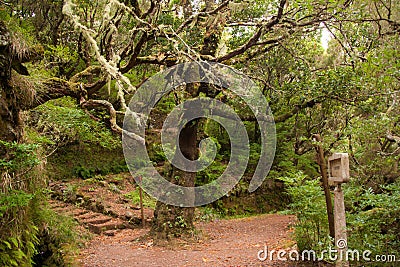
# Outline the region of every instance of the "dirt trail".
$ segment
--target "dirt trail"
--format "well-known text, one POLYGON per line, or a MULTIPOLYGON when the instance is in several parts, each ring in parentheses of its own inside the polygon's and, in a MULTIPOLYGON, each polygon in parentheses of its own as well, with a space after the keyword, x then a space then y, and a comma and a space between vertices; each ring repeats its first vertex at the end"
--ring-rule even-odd
POLYGON ((114 236, 99 235, 89 242, 87 248, 81 252, 80 262, 82 266, 88 267, 143 266, 197 266, 294 266, 282 261, 273 261, 267 260, 263 262, 257 258, 257 253, 267 245, 269 250, 283 248, 287 249, 294 244, 290 239, 290 225, 296 219, 292 216, 271 214, 254 217, 228 220, 219 220, 211 222, 198 224, 197 226, 207 238, 192 244, 184 244, 171 248, 154 246, 151 239, 138 239, 147 233, 149 229, 129 229, 121 230, 114 236))

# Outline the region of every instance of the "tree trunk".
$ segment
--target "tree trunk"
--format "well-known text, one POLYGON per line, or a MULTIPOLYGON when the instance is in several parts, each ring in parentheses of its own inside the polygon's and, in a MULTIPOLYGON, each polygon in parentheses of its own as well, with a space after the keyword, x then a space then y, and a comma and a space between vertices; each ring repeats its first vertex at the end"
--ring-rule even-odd
MULTIPOLYGON (((320 144, 315 146, 317 154, 318 162, 318 163, 320 167, 321 174, 321 178, 323 186, 325 198, 327 210, 328 221, 329 229, 329 233, 332 238, 335 238, 335 233, 334 218, 332 201, 328 181, 328 171, 324 155, 324 152, 322 147, 320 144)), ((313 137, 317 142, 321 143, 322 139, 320 135, 316 133, 313 137)))
MULTIPOLYGON (((168 239, 174 237, 192 234, 194 229, 193 221, 194 217, 194 207, 184 208, 168 205, 158 202, 154 213, 154 220, 152 230, 153 236, 157 239, 168 239)), ((197 146, 198 132, 201 132, 205 129, 200 129, 201 119, 196 119, 188 123, 182 130, 179 136, 179 143, 182 154, 188 159, 195 160, 198 158, 198 150, 197 146)), ((202 49, 200 54, 215 56, 222 32, 224 21, 219 21, 217 27, 214 23, 215 21, 213 16, 211 16, 207 27, 202 49)), ((195 187, 196 173, 183 171, 173 166, 169 180, 182 186, 191 187, 195 187)), ((186 85, 186 90, 192 98, 197 97, 200 92, 204 92, 208 97, 215 97, 219 93, 207 84, 202 83, 198 86, 193 84, 186 85)), ((207 11, 211 11, 215 4, 215 0, 206 0, 207 11)), ((186 11, 185 15, 188 16, 189 7, 185 6, 184 9, 186 11)), ((190 5, 190 1, 186 1, 186 5, 190 5)), ((192 203, 195 203, 194 198, 192 203)))
MULTIPOLYGON (((23 135, 24 123, 21 117, 21 112, 32 109, 50 100, 64 96, 71 96, 79 99, 85 92, 78 84, 69 82, 56 78, 48 79, 41 82, 31 79, 27 70, 22 64, 22 62, 27 62, 36 58, 38 55, 34 48, 20 48, 24 51, 17 51, 13 48, 11 34, 4 22, 0 19, 0 140, 7 142, 15 142, 19 143, 23 141, 23 135), (17 73, 22 70, 24 75, 17 73)), ((4 146, 0 146, 0 157, 4 158, 8 155, 4 146)), ((3 185, 5 181, 1 180, 0 189, 4 189, 3 185)), ((2 179, 5 173, 0 173, 2 179)))
MULTIPOLYGON (((4 23, 0 19, 0 141, 8 143, 21 142, 23 135, 23 122, 20 116, 19 101, 18 96, 21 95, 20 92, 15 92, 10 83, 12 75, 12 56, 10 51, 11 41, 10 34, 4 23)), ((14 235, 25 242, 22 230, 26 226, 22 223, 30 221, 28 212, 26 211, 28 208, 13 207, 10 213, 8 209, 0 218, 0 240, 6 240, 14 235)), ((16 181, 15 177, 18 171, 10 171, 5 168, 0 168, 0 197, 10 196, 10 191, 15 190, 22 190, 27 191, 27 187, 25 182, 20 182, 16 181)), ((0 159, 8 161, 12 155, 6 145, 0 144, 0 159)), ((5 207, 9 207, 9 203, 5 203, 5 207)))
MULTIPOLYGON (((15 93, 10 85, 12 62, 12 57, 10 51, 11 41, 10 34, 4 23, 0 20, 0 140, 7 141, 7 142, 20 141, 23 133, 22 121, 20 117, 20 111, 17 104, 18 104, 17 94, 15 93)), ((4 152, 0 150, 0 155, 4 155, 4 152)))
MULTIPOLYGON (((154 214, 154 222, 152 228, 152 232, 156 240, 157 239, 168 239, 172 237, 188 236, 192 234, 194 227, 193 223, 194 215, 194 207, 183 208, 166 204, 159 201, 156 206, 154 214)), ((179 135, 179 145, 182 153, 188 160, 196 160, 198 156, 197 141, 197 129, 198 121, 194 120, 187 123, 179 135)), ((187 187, 194 187, 195 185, 196 173, 192 172, 187 172, 174 167, 173 167, 169 178, 172 183, 187 187)))

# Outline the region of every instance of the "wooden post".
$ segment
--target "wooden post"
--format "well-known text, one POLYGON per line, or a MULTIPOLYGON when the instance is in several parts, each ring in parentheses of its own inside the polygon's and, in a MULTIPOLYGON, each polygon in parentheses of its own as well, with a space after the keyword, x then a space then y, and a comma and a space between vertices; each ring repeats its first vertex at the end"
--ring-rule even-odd
POLYGON ((344 200, 344 196, 343 192, 341 188, 341 184, 339 184, 335 187, 334 194, 334 208, 335 230, 335 244, 338 251, 338 259, 335 265, 337 267, 348 267, 349 263, 347 257, 347 239, 346 224, 345 211, 344 200))
MULTIPOLYGON (((334 219, 332 202, 331 195, 329 187, 328 178, 328 171, 325 160, 324 153, 322 146, 319 144, 314 146, 316 147, 315 148, 317 153, 318 163, 320 167, 321 174, 326 204, 327 210, 328 221, 329 227, 329 231, 331 238, 335 238, 335 230, 334 219)), ((322 138, 319 134, 315 134, 313 137, 315 141, 320 142, 322 142, 322 138)))
POLYGON ((342 183, 348 182, 350 177, 349 166, 349 159, 347 153, 335 153, 328 159, 329 175, 329 184, 335 186, 334 195, 334 212, 335 234, 335 245, 337 249, 338 255, 335 266, 338 267, 349 267, 349 264, 347 254, 347 236, 345 210, 344 199, 344 195, 341 186, 342 183))
POLYGON ((139 192, 140 204, 141 216, 142 226, 145 227, 144 209, 143 204, 143 195, 141 186, 142 178, 140 175, 139 180, 139 192))

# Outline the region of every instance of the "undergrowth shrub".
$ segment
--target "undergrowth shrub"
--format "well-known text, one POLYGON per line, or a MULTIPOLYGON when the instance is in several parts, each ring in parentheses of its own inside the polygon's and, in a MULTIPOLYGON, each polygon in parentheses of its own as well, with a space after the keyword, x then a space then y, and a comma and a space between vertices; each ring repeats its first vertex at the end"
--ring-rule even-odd
POLYGON ((290 208, 297 216, 297 220, 294 233, 298 248, 300 251, 313 249, 318 252, 328 248, 331 243, 329 236, 328 222, 327 217, 324 195, 318 180, 310 180, 306 175, 301 172, 296 172, 280 179, 285 182, 287 195, 288 194, 291 199, 290 208))
POLYGON ((37 156, 38 150, 36 145, 0 141, 0 152, 2 157, 0 163, 0 266, 35 266, 35 260, 37 266, 64 266, 65 262, 65 257, 75 245, 76 236, 73 232, 73 224, 69 223, 66 219, 59 216, 44 207, 46 193, 44 189, 45 183, 41 170, 40 161, 37 156), (51 247, 51 254, 46 254, 46 260, 42 260, 43 246, 51 247))
POLYGON ((76 221, 71 217, 64 216, 57 214, 46 206, 39 207, 33 218, 36 224, 40 226, 37 234, 39 241, 36 246, 36 253, 33 258, 34 266, 39 266, 43 267, 48 266, 73 266, 75 259, 79 252, 79 248, 83 246, 83 240, 88 236, 84 233, 80 233, 76 231, 78 225, 76 221))
MULTIPOLYGON (((131 200, 134 205, 139 205, 140 203, 140 198, 139 187, 136 187, 135 190, 128 193, 124 195, 124 197, 130 200, 131 200)), ((143 205, 145 207, 151 208, 155 208, 156 204, 156 199, 153 198, 146 193, 147 192, 142 191, 142 195, 143 205)))
POLYGON ((0 152, 2 156, 0 160, 0 235, 0 266, 30 266, 32 263, 32 258, 36 251, 38 227, 32 222, 31 217, 35 210, 35 205, 33 205, 38 199, 38 186, 41 182, 40 178, 31 171, 39 162, 36 156, 36 146, 28 144, 20 144, 16 142, 10 142, 0 141, 0 152))
POLYGON ((81 109, 77 109, 73 99, 65 97, 55 100, 49 101, 33 110, 29 113, 29 124, 30 128, 27 133, 32 140, 45 146, 54 147, 61 147, 68 144, 79 143, 86 143, 99 146, 108 149, 114 149, 121 146, 121 142, 119 138, 115 138, 111 131, 104 126, 104 123, 96 121, 91 118, 81 109))
MULTIPOLYGON (((400 208, 398 204, 400 197, 400 181, 389 185, 382 185, 379 193, 375 192, 371 189, 357 183, 356 180, 342 186, 345 193, 345 200, 346 216, 348 235, 348 249, 357 250, 361 253, 368 250, 372 253, 370 257, 373 261, 375 255, 395 255, 399 260, 400 238, 400 208)), ((328 222, 326 212, 325 200, 322 189, 318 180, 312 180, 300 171, 288 176, 281 178, 285 183, 287 195, 291 198, 290 210, 297 216, 297 221, 294 232, 298 247, 300 251, 313 249, 320 255, 321 251, 333 246, 333 242, 328 235, 328 222)), ((365 262, 360 256, 360 262, 353 262, 352 265, 357 266, 396 266, 395 262, 389 263, 365 262)))
MULTIPOLYGON (((400 182, 398 182, 388 185, 382 185, 379 193, 375 192, 370 188, 352 183, 345 187, 345 201, 347 225, 349 238, 348 242, 350 249, 356 249, 360 251, 370 250, 372 257, 376 255, 395 255, 397 259, 400 259, 400 208, 399 204, 400 194, 400 182)), ((396 266, 395 263, 387 263, 383 266, 396 266)), ((371 264, 379 266, 376 262, 371 264)), ((364 265, 361 262, 359 266, 364 265)))

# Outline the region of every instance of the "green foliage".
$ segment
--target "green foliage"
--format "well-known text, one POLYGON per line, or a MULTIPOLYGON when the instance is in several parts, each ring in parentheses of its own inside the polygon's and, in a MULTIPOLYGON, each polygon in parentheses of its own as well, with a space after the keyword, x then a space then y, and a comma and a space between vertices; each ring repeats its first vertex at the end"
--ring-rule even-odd
POLYGON ((199 210, 199 214, 198 214, 196 219, 200 221, 207 221, 205 222, 212 221, 218 219, 222 217, 220 213, 219 213, 213 208, 209 206, 204 206, 206 207, 200 207, 199 210))
POLYGON ((196 174, 197 177, 196 182, 196 186, 207 184, 215 180, 220 177, 225 170, 227 166, 223 163, 220 161, 213 161, 210 166, 209 166, 205 169, 201 171, 196 174))
POLYGON ((184 228, 184 229, 188 227, 188 225, 184 217, 182 216, 177 216, 175 219, 174 223, 174 227, 183 228, 184 228))
POLYGON ((123 159, 122 148, 120 136, 114 135, 103 123, 95 121, 77 107, 71 98, 64 98, 56 100, 47 102, 47 103, 30 112, 30 122, 31 127, 27 128, 27 132, 28 138, 31 142, 36 143, 43 147, 51 156, 47 159, 48 163, 47 172, 52 178, 63 179, 70 178, 74 176, 86 179, 99 174, 117 173, 127 171, 126 165, 123 159))
POLYGON ((21 213, 28 214, 30 219, 19 221, 17 226, 8 228, 8 233, 4 237, 0 238, 0 266, 69 266, 72 261, 71 255, 77 254, 80 239, 76 230, 77 223, 73 219, 56 214, 47 207, 44 203, 44 197, 42 193, 39 193, 34 196, 23 192, 17 192, 11 191, 10 196, 15 195, 15 197, 1 198, 1 208, 5 204, 9 209, 6 215, 10 218, 18 218, 17 212, 21 213))
POLYGON ((0 159, 1 188, 0 203, 0 266, 30 266, 32 263, 32 257, 36 252, 38 226, 29 219, 35 211, 35 203, 38 198, 36 188, 35 173, 29 173, 39 162, 36 153, 37 146, 29 144, 19 144, 15 142, 8 142, 0 141, 0 150, 4 153, 4 157, 0 159))
POLYGON ((77 51, 71 47, 62 45, 48 45, 45 51, 44 55, 46 60, 51 64, 53 75, 58 77, 62 77, 66 75, 70 71, 77 67, 71 63, 79 62, 79 56, 77 51))
POLYGON ((398 204, 400 197, 400 183, 397 182, 393 184, 381 187, 382 192, 378 193, 369 188, 352 183, 345 187, 345 205, 348 212, 347 217, 347 226, 349 234, 349 247, 353 249, 357 249, 361 251, 366 250, 372 251, 373 255, 384 254, 396 254, 400 248, 400 223, 398 219, 400 216, 400 208, 398 204))
POLYGON ((250 146, 250 151, 249 156, 248 167, 255 169, 258 163, 260 156, 261 149, 261 145, 257 143, 251 143, 250 146))
POLYGON ((116 163, 108 165, 104 165, 100 167, 92 167, 78 166, 73 168, 73 172, 74 176, 84 179, 87 179, 92 178, 98 175, 117 174, 123 172, 127 172, 129 171, 127 165, 123 163, 116 163))
POLYGON ((156 104, 155 109, 159 110, 161 113, 168 114, 171 112, 176 105, 175 98, 174 100, 174 95, 171 93, 164 97, 156 104))
POLYGON ((99 175, 124 172, 128 171, 123 155, 122 151, 118 149, 111 150, 97 146, 94 147, 88 144, 77 144, 65 146, 60 148, 47 159, 47 175, 52 178, 60 180, 65 179, 67 180, 76 177, 87 179, 99 175))
POLYGON ((166 161, 167 158, 166 157, 163 148, 161 144, 154 143, 149 146, 150 148, 148 153, 151 160, 152 161, 157 163, 166 161))
MULTIPOLYGON (((371 188, 365 188, 354 182, 343 186, 345 193, 345 199, 346 215, 348 234, 348 247, 353 250, 363 251, 368 250, 372 251, 372 255, 377 255, 396 254, 400 247, 399 237, 400 223, 398 219, 400 215, 400 209, 398 204, 398 200, 400 196, 400 185, 398 182, 390 185, 381 187, 382 192, 378 193, 374 192, 371 188)), ((287 187, 287 192, 292 201, 289 206, 292 212, 296 215, 298 220, 295 226, 295 237, 300 250, 312 249, 319 253, 333 244, 328 236, 328 225, 326 211, 325 201, 321 187, 317 180, 310 180, 300 172, 294 175, 282 178, 287 187)))
POLYGON ((27 207, 30 203, 34 196, 33 194, 30 194, 20 190, 12 190, 7 193, 8 194, 0 195, 0 218, 4 216, 2 215, 7 212, 8 214, 12 213, 16 211, 20 208, 23 207, 27 207))
POLYGON ((20 144, 16 142, 7 142, 0 140, 0 151, 7 151, 6 157, 0 159, 0 171, 9 172, 9 173, 19 171, 30 169, 40 163, 36 155, 36 150, 38 147, 37 145, 29 144, 20 144))
POLYGON ((77 232, 77 222, 71 217, 64 216, 57 214, 46 206, 38 209, 34 217, 35 223, 40 226, 38 234, 40 241, 36 246, 37 252, 33 259, 35 266, 73 266, 74 258, 78 253, 80 247, 83 246, 83 241, 88 236, 84 233, 77 232))
POLYGON ((285 177, 280 177, 287 187, 287 191, 288 195, 291 199, 290 209, 294 212, 298 220, 295 226, 295 236, 299 251, 313 249, 317 252, 320 252, 330 246, 331 241, 329 235, 327 215, 323 192, 319 180, 310 180, 302 172, 298 172, 285 177))
POLYGON ((208 136, 212 137, 217 146, 217 157, 222 155, 225 152, 229 153, 228 152, 230 149, 230 143, 229 136, 225 129, 217 122, 213 120, 207 120, 205 124, 204 131, 208 136))
MULTIPOLYGON (((140 204, 140 200, 139 187, 135 187, 137 188, 133 191, 124 195, 124 197, 130 200, 131 200, 134 205, 138 205, 140 204)), ((156 200, 148 195, 146 192, 142 191, 143 202, 143 206, 146 207, 151 208, 155 208, 156 204, 156 200)))
POLYGON ((66 220, 44 208, 43 209, 44 193, 41 188, 41 179, 39 171, 33 168, 40 162, 37 156, 38 150, 38 145, 32 144, 21 144, 14 142, 8 142, 0 141, 0 151, 5 151, 5 156, 0 159, 0 171, 2 179, 2 191, 0 195, 0 266, 31 266, 39 263, 39 266, 64 266, 64 258, 70 251, 66 248, 75 246, 76 234, 73 238, 69 238, 65 230, 72 232, 74 231, 70 224, 66 226, 67 220, 66 220), (50 262, 57 257, 57 259, 54 263, 44 264, 44 261, 50 262), (43 247, 47 247, 47 251, 44 255, 43 247), (45 239, 51 235, 51 239, 45 239), (53 252, 48 254, 49 249, 53 252))
POLYGON ((6 22, 8 28, 12 34, 12 39, 13 37, 15 41, 19 42, 18 47, 21 51, 25 51, 31 47, 37 45, 37 41, 35 37, 35 31, 34 27, 31 22, 32 21, 26 20, 22 20, 18 19, 10 14, 8 10, 0 7, 0 16, 2 20, 6 22))
MULTIPOLYGON (((86 143, 100 146, 107 149, 114 149, 121 146, 121 142, 119 138, 117 138, 107 129, 103 123, 97 122, 92 119, 80 109, 77 109, 71 98, 63 98, 58 100, 50 101, 45 104, 40 106, 33 111, 31 111, 31 119, 30 124, 38 131, 39 135, 44 136, 48 139, 45 140, 52 140, 53 144, 60 146, 78 142, 86 143)), ((34 141, 44 140, 34 136, 34 141)))
POLYGON ((74 168, 73 172, 75 176, 80 178, 85 179, 91 178, 95 176, 95 168, 87 168, 82 166, 78 166, 74 168))
POLYGON ((17 236, 10 235, 8 238, 0 240, 0 266, 32 266, 33 262, 32 258, 35 253, 37 253, 36 246, 39 242, 37 235, 38 231, 37 227, 31 223, 25 224, 25 229, 17 236))

